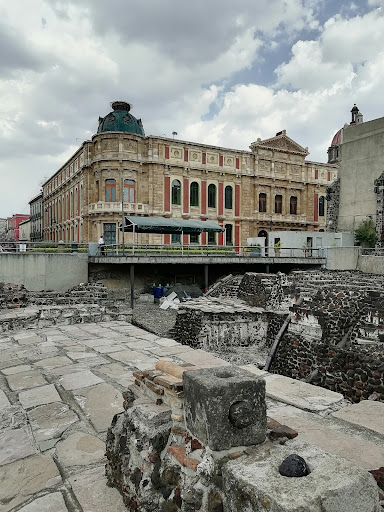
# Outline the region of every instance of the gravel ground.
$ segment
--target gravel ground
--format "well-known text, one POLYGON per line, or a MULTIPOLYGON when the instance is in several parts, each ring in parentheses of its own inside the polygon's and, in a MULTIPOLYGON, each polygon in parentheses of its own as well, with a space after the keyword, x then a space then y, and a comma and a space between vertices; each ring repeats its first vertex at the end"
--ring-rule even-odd
MULTIPOLYGON (((136 303, 133 312, 133 323, 143 328, 160 336, 167 336, 170 330, 175 324, 177 314, 177 310, 161 310, 157 304, 145 303, 136 303)), ((210 351, 215 355, 235 365, 255 364, 260 367, 264 366, 268 353, 258 347, 251 347, 238 347, 234 348, 230 347, 225 351, 219 352, 210 351)))
POLYGON ((166 336, 168 332, 175 324, 177 314, 177 310, 161 310, 158 304, 144 303, 136 303, 133 312, 133 323, 147 330, 160 336, 166 336))

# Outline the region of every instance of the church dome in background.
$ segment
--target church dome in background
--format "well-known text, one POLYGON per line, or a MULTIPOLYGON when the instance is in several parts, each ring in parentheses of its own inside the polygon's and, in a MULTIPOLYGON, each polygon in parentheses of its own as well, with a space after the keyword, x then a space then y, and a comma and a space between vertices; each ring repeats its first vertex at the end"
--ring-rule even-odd
POLYGON ((335 146, 340 144, 341 142, 341 135, 342 129, 341 129, 337 131, 332 140, 331 145, 331 146, 335 146))
POLYGON ((99 124, 97 133, 110 132, 123 132, 141 135, 141 136, 145 136, 145 134, 141 119, 136 119, 130 112, 132 105, 123 101, 115 101, 111 103, 113 111, 103 118, 104 117, 99 117, 99 124))

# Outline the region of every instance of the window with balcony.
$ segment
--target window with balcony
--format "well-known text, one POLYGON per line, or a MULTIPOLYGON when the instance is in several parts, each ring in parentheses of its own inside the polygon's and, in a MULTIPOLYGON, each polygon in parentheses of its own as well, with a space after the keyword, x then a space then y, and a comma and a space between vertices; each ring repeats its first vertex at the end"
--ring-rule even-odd
POLYGON ((231 186, 226 186, 225 189, 225 209, 232 209, 233 207, 233 190, 231 186))
POLYGON ((115 202, 116 200, 116 180, 114 179, 107 179, 105 182, 105 192, 106 202, 115 202))
POLYGON ((192 182, 190 186, 190 206, 199 206, 199 184, 196 182, 192 182))
POLYGON ((282 213, 282 195, 276 195, 275 198, 275 213, 280 214, 282 213))
POLYGON ((290 199, 290 214, 293 215, 297 215, 297 197, 293 196, 291 196, 290 199))
POLYGON ((322 218, 325 214, 325 198, 324 196, 320 196, 319 201, 319 216, 322 216, 322 218))
POLYGON ((172 205, 181 205, 181 182, 176 179, 172 181, 171 195, 172 205))
POLYGON ((266 193, 260 193, 259 196, 259 212, 262 213, 266 213, 267 209, 267 197, 266 193))
POLYGON ((130 179, 125 179, 124 182, 124 202, 134 203, 135 201, 135 181, 130 179))
POLYGON ((211 208, 216 208, 216 187, 214 184, 210 184, 208 187, 208 207, 211 208))
POLYGON ((96 202, 100 201, 100 193, 99 186, 99 182, 97 179, 96 184, 96 202))

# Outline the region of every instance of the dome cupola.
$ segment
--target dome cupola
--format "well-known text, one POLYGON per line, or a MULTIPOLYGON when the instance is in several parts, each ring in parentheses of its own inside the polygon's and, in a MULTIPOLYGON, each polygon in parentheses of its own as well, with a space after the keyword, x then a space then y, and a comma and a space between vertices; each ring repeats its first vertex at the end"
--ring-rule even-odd
POLYGON ((145 136, 145 135, 141 119, 136 119, 130 112, 132 105, 123 101, 115 101, 111 103, 113 111, 103 118, 104 117, 99 117, 99 124, 97 133, 110 132, 123 132, 141 135, 141 136, 145 136))

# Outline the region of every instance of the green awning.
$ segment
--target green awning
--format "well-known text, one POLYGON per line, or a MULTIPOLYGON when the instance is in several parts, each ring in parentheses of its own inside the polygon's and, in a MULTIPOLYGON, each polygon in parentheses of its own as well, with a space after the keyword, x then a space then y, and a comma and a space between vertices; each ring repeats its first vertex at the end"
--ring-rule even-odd
POLYGON ((226 229, 211 221, 188 220, 159 217, 125 216, 124 232, 147 233, 170 234, 179 234, 184 233, 186 234, 208 232, 224 232, 226 229))

